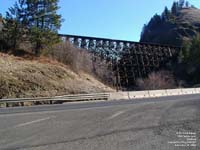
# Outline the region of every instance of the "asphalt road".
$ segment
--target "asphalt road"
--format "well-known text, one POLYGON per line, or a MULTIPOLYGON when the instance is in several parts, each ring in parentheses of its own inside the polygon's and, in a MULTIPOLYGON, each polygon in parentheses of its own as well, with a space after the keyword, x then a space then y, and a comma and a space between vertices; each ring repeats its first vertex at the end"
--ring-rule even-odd
POLYGON ((29 107, 0 109, 0 150, 200 150, 200 95, 189 95, 187 96, 179 96, 138 100, 128 100, 100 102, 74 103, 59 105, 39 106, 29 107))

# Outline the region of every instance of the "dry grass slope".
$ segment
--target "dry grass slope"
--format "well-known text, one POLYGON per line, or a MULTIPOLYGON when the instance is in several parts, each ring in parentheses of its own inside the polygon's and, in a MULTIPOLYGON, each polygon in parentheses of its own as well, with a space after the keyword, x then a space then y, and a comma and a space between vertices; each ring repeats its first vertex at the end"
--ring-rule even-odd
POLYGON ((106 86, 91 76, 87 74, 82 72, 76 73, 74 72, 66 66, 56 61, 53 61, 46 58, 39 58, 31 60, 24 59, 22 58, 0 53, 0 98, 17 97, 29 97, 48 96, 52 96, 64 94, 83 93, 95 92, 112 91, 112 89, 106 86))
POLYGON ((180 13, 180 16, 177 18, 179 22, 187 22, 193 24, 191 25, 196 25, 200 23, 200 9, 190 8, 184 8, 186 9, 182 9, 180 13))

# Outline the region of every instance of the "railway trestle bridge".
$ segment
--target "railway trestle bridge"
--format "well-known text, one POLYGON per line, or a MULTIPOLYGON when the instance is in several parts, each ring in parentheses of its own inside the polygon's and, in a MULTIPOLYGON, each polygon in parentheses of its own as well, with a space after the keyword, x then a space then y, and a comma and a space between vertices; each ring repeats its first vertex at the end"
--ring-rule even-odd
POLYGON ((162 68, 167 67, 167 65, 176 61, 178 54, 182 47, 176 47, 176 46, 147 43, 135 42, 131 41, 119 40, 102 38, 92 37, 81 36, 73 35, 59 34, 63 41, 68 41, 76 47, 79 48, 88 50, 88 52, 92 53, 94 57, 99 57, 102 59, 107 61, 110 65, 114 73, 115 79, 115 85, 117 89, 126 89, 133 86, 135 83, 136 79, 145 77, 151 72, 156 71, 162 68))

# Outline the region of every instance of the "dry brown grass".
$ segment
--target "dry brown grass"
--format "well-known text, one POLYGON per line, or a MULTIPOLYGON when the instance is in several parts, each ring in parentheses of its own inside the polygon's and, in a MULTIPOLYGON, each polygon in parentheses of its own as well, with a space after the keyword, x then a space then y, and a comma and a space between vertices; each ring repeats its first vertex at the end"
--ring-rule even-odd
POLYGON ((24 58, 12 56, 5 54, 0 53, 0 98, 17 97, 29 97, 48 96, 52 96, 65 94, 78 93, 98 92, 107 91, 112 91, 112 89, 106 86, 97 80, 93 77, 85 73, 81 72, 78 74, 73 71, 67 66, 57 61, 52 61, 47 58, 43 57, 39 58, 35 58, 31 60, 28 60, 24 58))
POLYGON ((85 53, 85 51, 74 47, 68 42, 62 42, 53 46, 52 48, 48 49, 48 52, 46 52, 48 56, 50 58, 67 65, 74 71, 77 72, 84 71, 88 71, 91 63, 90 56, 89 54, 85 53))
POLYGON ((84 72, 91 75, 105 84, 112 86, 114 81, 114 74, 111 69, 108 69, 108 62, 107 62, 99 57, 94 55, 86 50, 77 48, 72 45, 71 45, 69 41, 68 41, 57 44, 53 47, 47 52, 49 57, 53 58, 53 59, 63 63, 67 65, 74 71, 77 73, 82 72, 84 72), (95 58, 95 62, 94 60, 95 58))

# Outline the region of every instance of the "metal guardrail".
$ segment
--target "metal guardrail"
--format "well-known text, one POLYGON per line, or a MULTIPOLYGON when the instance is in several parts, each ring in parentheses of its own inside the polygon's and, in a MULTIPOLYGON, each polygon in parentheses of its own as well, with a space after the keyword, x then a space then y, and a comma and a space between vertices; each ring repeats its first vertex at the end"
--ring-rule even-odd
POLYGON ((52 97, 47 97, 27 98, 18 98, 4 99, 0 99, 0 104, 4 103, 6 106, 7 107, 9 103, 19 103, 23 105, 24 105, 24 102, 48 102, 52 105, 53 101, 58 102, 66 102, 81 101, 100 100, 115 100, 130 99, 147 98, 151 98, 167 96, 183 95, 194 94, 200 94, 200 88, 185 88, 183 89, 170 89, 160 90, 140 91, 134 91, 122 92, 102 93, 82 94, 65 95, 52 97))
POLYGON ((52 103, 53 101, 62 102, 69 101, 67 102, 72 101, 70 102, 75 101, 82 101, 99 100, 108 100, 110 95, 109 93, 93 93, 91 94, 80 94, 66 95, 51 97, 45 97, 29 98, 16 98, 4 99, 0 99, 0 103, 5 103, 7 107, 9 103, 16 103, 33 102, 48 102, 52 103))

